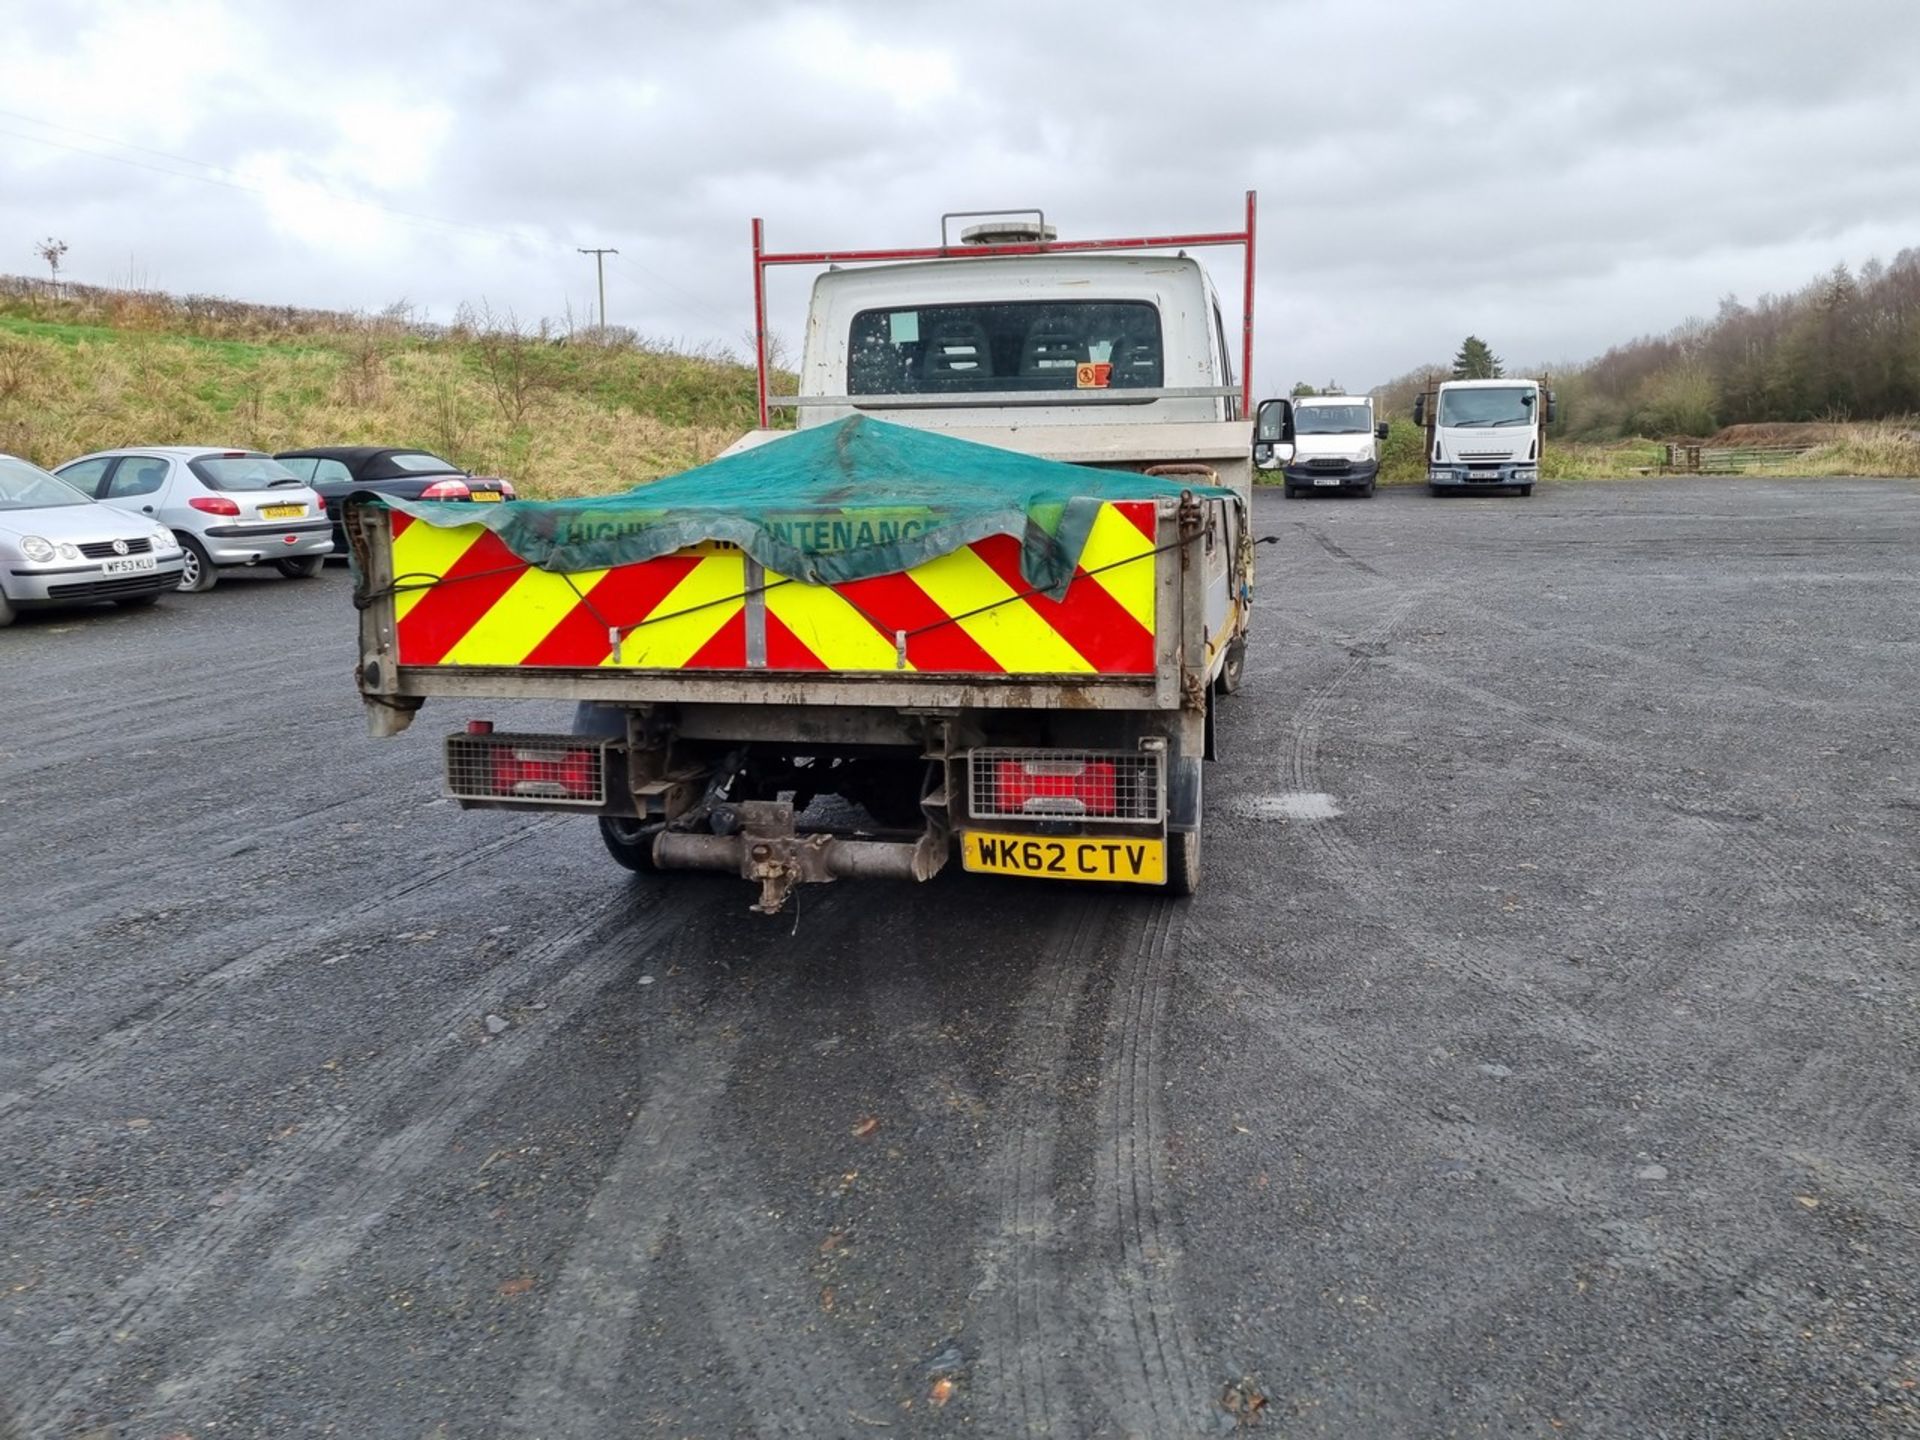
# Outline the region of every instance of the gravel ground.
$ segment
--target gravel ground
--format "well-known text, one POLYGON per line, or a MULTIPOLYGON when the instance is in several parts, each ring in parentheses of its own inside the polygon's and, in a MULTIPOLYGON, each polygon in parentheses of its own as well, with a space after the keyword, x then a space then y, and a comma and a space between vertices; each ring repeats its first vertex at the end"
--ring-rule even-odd
POLYGON ((1206 892, 1195 902, 963 877, 807 891, 796 920, 752 916, 745 883, 699 876, 630 880, 579 820, 458 811, 438 796, 437 738, 466 716, 440 705, 398 740, 363 737, 345 578, 242 577, 153 611, 31 616, 0 636, 0 1435, 130 1440, 176 1436, 1200 1436, 1247 1426, 1289 1436, 1888 1436, 1920 1433, 1920 725, 1920 482, 1821 481, 1570 484, 1507 498, 1259 499, 1263 576, 1248 687, 1222 709, 1226 758, 1208 774, 1206 892))

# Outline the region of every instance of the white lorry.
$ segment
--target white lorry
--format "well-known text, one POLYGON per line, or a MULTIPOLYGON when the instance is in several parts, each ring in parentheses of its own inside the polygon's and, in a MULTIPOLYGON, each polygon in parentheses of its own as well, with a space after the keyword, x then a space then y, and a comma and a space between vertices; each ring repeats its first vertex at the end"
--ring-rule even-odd
POLYGON ((1539 473, 1545 426, 1556 417, 1553 393, 1538 380, 1504 379, 1448 380, 1416 398, 1413 421, 1426 427, 1427 479, 1430 493, 1471 488, 1512 488, 1524 497, 1531 494, 1539 473))
POLYGON ((1357 493, 1369 497, 1373 494, 1380 465, 1379 445, 1387 438, 1387 425, 1375 421, 1373 397, 1326 394, 1295 398, 1291 407, 1293 445, 1291 458, 1282 460, 1269 445, 1264 456, 1256 446, 1256 462, 1264 469, 1280 469, 1288 499, 1309 492, 1357 493))
POLYGON ((925 249, 769 254, 753 228, 761 425, 709 465, 617 495, 490 508, 360 497, 347 520, 361 613, 359 683, 375 735, 403 730, 427 698, 573 700, 581 708, 572 734, 509 734, 476 719, 446 739, 448 789, 463 807, 547 809, 594 817, 612 857, 633 870, 725 870, 760 884, 759 909, 779 910, 795 884, 858 877, 929 878, 957 854, 963 869, 1027 877, 1148 884, 1188 894, 1199 885, 1203 762, 1214 754, 1214 704, 1241 684, 1252 590, 1248 389, 1210 279, 1185 249, 1234 244, 1248 255, 1242 357, 1251 356, 1253 194, 1244 232, 1059 242, 1043 219, 978 227, 925 249), (817 267, 796 396, 769 396, 765 353, 765 274, 776 264, 817 267), (766 423, 778 405, 797 408, 797 431, 766 423))

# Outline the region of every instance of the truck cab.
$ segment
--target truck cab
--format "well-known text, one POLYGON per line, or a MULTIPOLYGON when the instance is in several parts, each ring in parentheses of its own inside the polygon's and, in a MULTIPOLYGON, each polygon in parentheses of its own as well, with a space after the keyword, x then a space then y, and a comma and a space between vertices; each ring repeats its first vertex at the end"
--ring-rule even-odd
MULTIPOLYGON (((1037 211, 1033 220, 976 226, 949 245, 943 216, 941 247, 904 263, 866 263, 874 253, 766 258, 766 263, 840 259, 861 262, 827 269, 813 281, 796 396, 771 397, 770 406, 794 408, 796 429, 831 424, 855 413, 1069 463, 1141 470, 1172 465, 1201 466, 1251 500, 1246 376, 1236 374, 1233 351, 1244 335, 1228 330, 1214 282, 1199 261, 1186 254, 1090 253, 1094 242, 1058 242, 1037 211)), ((783 433, 763 423, 728 452, 752 448, 783 433)), ((1197 243, 1221 243, 1223 236, 1198 236, 1197 243)))
POLYGON ((1269 459, 1267 468, 1281 469, 1288 499, 1309 492, 1373 494, 1380 465, 1379 443, 1385 440, 1388 427, 1376 422, 1372 396, 1318 395, 1297 397, 1292 403, 1293 451, 1291 460, 1269 459))
POLYGON ((1415 400, 1414 423, 1426 426, 1427 476, 1430 493, 1471 488, 1509 488, 1528 496, 1538 478, 1544 426, 1554 418, 1555 408, 1551 390, 1532 379, 1447 380, 1415 400))

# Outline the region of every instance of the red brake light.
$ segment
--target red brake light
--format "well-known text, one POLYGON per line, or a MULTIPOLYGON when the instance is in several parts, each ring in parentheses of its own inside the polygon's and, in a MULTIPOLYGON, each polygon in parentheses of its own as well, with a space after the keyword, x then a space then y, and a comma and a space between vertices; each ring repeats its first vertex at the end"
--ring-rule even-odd
POLYGON ((213 515, 238 517, 241 512, 237 503, 232 499, 222 496, 191 496, 188 502, 191 508, 213 515))
POLYGON ((1051 814, 1115 816, 1118 812, 1117 770, 1114 762, 1097 760, 1062 762, 1002 760, 996 766, 996 787, 1002 806, 1038 814, 1051 814))
POLYGON ((517 497, 517 492, 512 483, 501 477, 497 482, 503 497, 510 500, 517 497))
POLYGON ((471 490, 465 481, 457 478, 449 478, 432 483, 423 490, 420 498, 427 500, 465 500, 470 498, 471 490))
POLYGON ((561 796, 578 799, 594 799, 599 795, 598 752, 593 749, 536 749, 502 746, 489 748, 492 790, 498 795, 561 796))

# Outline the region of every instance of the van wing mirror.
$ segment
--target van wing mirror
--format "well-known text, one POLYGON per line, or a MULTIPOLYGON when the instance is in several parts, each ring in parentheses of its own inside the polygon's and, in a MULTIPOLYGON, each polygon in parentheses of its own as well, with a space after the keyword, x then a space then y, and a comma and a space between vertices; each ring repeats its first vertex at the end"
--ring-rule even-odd
POLYGON ((1385 422, 1381 422, 1375 426, 1375 436, 1377 440, 1384 441, 1388 439, 1389 433, 1389 425, 1385 422))
POLYGON ((1254 429, 1254 462, 1259 468, 1270 469, 1290 462, 1294 456, 1295 437, 1292 401, 1283 397, 1263 400, 1257 407, 1254 429))
POLYGON ((1557 401, 1553 393, 1548 391, 1545 406, 1545 423, 1551 424, 1557 420, 1557 401))
POLYGON ((1415 399, 1413 410, 1413 421, 1416 426, 1424 426, 1426 422, 1426 397, 1423 393, 1415 399))

